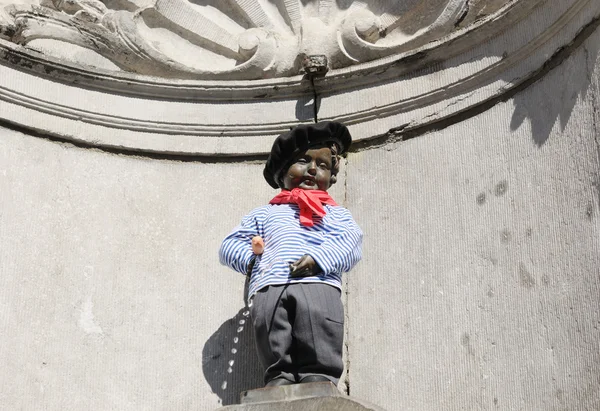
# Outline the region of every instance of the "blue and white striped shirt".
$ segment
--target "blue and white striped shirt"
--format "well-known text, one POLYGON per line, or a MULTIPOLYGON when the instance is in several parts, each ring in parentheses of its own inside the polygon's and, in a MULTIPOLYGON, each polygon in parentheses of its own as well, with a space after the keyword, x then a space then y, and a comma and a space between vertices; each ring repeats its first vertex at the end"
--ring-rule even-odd
POLYGON ((339 206, 324 205, 327 214, 322 218, 314 216, 315 225, 311 227, 302 226, 299 221, 299 207, 295 204, 269 204, 255 209, 242 219, 241 223, 224 239, 219 251, 220 262, 245 275, 247 268, 254 255, 251 248, 251 239, 255 236, 262 236, 265 246, 263 254, 257 257, 250 280, 249 289, 249 298, 265 286, 292 283, 325 283, 341 289, 341 273, 350 271, 361 258, 362 232, 346 208, 339 206), (320 268, 320 273, 315 276, 295 278, 290 277, 290 265, 305 254, 311 255, 320 268))

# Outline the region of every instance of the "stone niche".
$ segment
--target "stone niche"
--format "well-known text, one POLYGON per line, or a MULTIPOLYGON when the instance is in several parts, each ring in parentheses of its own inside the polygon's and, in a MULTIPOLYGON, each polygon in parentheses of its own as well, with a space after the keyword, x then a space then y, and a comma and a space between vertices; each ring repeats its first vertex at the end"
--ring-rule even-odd
POLYGON ((247 211, 268 201, 275 193, 261 179, 262 163, 275 136, 294 125, 317 120, 337 120, 348 124, 355 141, 331 194, 350 209, 365 233, 363 261, 346 278, 346 371, 339 390, 389 410, 600 409, 599 303, 600 231, 600 111, 600 2, 589 0, 0 0, 0 336, 0 409, 209 410, 238 403, 240 391, 260 387, 261 372, 253 350, 242 279, 218 264, 216 253, 221 240, 247 211))
POLYGON ((193 156, 244 156, 265 154, 273 137, 297 123, 334 118, 349 125, 357 141, 366 147, 374 138, 424 128, 499 97, 530 79, 557 50, 556 44, 567 44, 582 27, 572 19, 595 5, 593 1, 493 0, 409 0, 405 1, 297 0, 202 0, 112 1, 86 0, 0 1, 0 41, 3 117, 11 122, 80 144, 146 152, 193 156), (327 75, 320 77, 305 76, 305 63, 310 56, 325 56, 327 75))

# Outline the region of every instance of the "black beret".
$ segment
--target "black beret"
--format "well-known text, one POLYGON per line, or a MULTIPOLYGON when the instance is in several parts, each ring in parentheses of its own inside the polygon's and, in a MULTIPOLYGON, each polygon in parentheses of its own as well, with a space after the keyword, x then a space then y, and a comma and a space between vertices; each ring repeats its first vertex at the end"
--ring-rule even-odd
POLYGON ((301 124, 277 137, 274 142, 263 172, 264 177, 271 187, 276 188, 280 187, 278 183, 281 173, 285 171, 297 156, 312 147, 333 142, 337 144, 339 148, 339 154, 345 153, 351 145, 352 139, 347 127, 341 123, 332 121, 325 121, 314 124, 301 124))

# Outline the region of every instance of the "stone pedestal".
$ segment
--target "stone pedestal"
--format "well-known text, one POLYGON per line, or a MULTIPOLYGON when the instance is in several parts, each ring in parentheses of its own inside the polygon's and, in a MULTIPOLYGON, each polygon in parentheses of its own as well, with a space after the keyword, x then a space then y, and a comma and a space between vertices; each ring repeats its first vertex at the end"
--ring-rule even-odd
POLYGON ((228 406, 220 408, 216 411, 315 411, 319 410, 336 411, 384 411, 382 408, 340 393, 332 383, 326 382, 300 384, 278 387, 272 387, 246 391, 241 394, 241 404, 228 406))

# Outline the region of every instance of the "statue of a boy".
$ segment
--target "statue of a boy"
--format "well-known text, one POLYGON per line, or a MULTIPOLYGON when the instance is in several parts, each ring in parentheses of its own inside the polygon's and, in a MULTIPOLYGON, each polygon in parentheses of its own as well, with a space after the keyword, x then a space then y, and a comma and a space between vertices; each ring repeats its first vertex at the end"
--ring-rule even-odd
POLYGON ((343 370, 342 354, 344 313, 341 298, 341 274, 351 270, 361 257, 362 232, 347 209, 337 205, 327 192, 328 188, 336 182, 340 157, 349 147, 352 141, 349 131, 343 124, 335 122, 323 122, 309 125, 301 125, 279 136, 274 143, 263 173, 270 186, 283 189, 269 204, 252 210, 223 242, 220 251, 220 262, 239 272, 250 275, 248 297, 259 359, 265 368, 264 380, 267 386, 273 386, 307 382, 330 381, 337 385, 343 370))

